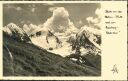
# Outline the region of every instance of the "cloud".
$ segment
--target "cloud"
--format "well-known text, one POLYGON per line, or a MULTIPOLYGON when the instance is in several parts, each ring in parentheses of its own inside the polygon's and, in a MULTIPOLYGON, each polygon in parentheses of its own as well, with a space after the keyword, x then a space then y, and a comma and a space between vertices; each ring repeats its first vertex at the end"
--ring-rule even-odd
POLYGON ((88 23, 93 21, 93 17, 88 17, 85 19, 89 22, 88 23))
POLYGON ((53 30, 55 32, 62 32, 66 31, 69 27, 72 27, 73 29, 74 25, 70 20, 69 18, 69 14, 67 10, 63 7, 52 7, 48 9, 50 10, 49 11, 53 12, 53 15, 48 19, 47 20, 44 24, 44 28, 45 27, 49 28, 49 30, 53 30))
POLYGON ((86 20, 89 22, 87 23, 95 24, 100 22, 100 19, 98 18, 88 17, 86 20))
POLYGON ((58 8, 56 7, 50 7, 48 11, 52 12, 56 9, 58 8))
POLYGON ((35 12, 35 8, 33 8, 32 7, 31 12, 35 12))
POLYGON ((54 6, 56 4, 54 3, 45 3, 42 5, 50 6, 54 6))
POLYGON ((22 10, 22 8, 21 7, 9 4, 4 5, 4 8, 9 9, 14 9, 18 11, 22 10))
POLYGON ((99 18, 103 17, 102 16, 102 9, 101 8, 97 8, 95 12, 95 13, 98 17, 99 18))
POLYGON ((79 23, 80 25, 84 23, 82 21, 81 19, 78 23, 79 23))
POLYGON ((16 10, 19 11, 23 9, 21 7, 17 7, 16 10))
POLYGON ((86 20, 87 20, 90 27, 92 27, 100 29, 101 25, 101 22, 102 12, 101 8, 97 8, 95 12, 95 13, 97 17, 96 18, 92 17, 91 16, 86 18, 86 20))

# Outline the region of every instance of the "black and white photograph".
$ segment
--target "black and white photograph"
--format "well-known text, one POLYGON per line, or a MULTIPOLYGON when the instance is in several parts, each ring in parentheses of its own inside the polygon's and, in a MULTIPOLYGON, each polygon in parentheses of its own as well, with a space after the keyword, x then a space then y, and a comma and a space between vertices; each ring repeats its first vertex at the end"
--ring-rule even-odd
POLYGON ((102 66, 101 61, 102 63, 102 51, 101 47, 102 43, 101 26, 101 4, 99 3, 7 3, 3 4, 3 76, 58 76, 94 76, 98 77, 101 76, 102 66))

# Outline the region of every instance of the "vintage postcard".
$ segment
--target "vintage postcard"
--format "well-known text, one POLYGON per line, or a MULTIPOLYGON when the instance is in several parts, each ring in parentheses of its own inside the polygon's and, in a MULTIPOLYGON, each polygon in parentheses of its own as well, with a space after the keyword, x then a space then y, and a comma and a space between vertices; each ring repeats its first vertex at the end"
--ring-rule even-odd
POLYGON ((12 1, 14 2, 8 1, 2 1, 0 4, 0 47, 0 65, 3 67, 0 67, 0 79, 5 80, 127 80, 127 1, 67 1, 12 1))

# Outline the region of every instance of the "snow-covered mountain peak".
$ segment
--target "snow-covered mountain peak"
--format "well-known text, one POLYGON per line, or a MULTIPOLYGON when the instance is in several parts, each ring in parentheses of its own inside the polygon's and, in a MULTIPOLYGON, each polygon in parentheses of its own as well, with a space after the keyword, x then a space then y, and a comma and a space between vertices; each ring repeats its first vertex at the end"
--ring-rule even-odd
POLYGON ((26 32, 21 28, 15 24, 13 23, 9 23, 7 26, 3 27, 3 29, 4 33, 5 33, 14 39, 18 41, 27 42, 31 41, 26 32))
POLYGON ((95 28, 89 27, 85 25, 86 26, 80 27, 82 28, 78 31, 82 32, 84 31, 98 35, 101 35, 101 31, 95 28))
POLYGON ((9 23, 8 25, 3 28, 3 32, 4 31, 11 35, 14 33, 24 34, 22 33, 24 33, 22 29, 20 27, 13 23, 9 23))

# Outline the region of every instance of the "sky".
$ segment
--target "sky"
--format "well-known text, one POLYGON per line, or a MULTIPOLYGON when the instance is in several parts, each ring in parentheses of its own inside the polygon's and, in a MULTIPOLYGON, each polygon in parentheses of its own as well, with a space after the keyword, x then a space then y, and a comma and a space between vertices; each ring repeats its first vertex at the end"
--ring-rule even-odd
POLYGON ((20 3, 21 4, 4 4, 3 7, 3 16, 4 26, 12 22, 12 23, 19 24, 22 22, 22 23, 26 23, 26 24, 30 23, 38 25, 41 24, 49 25, 49 22, 53 24, 52 25, 56 26, 56 24, 59 25, 64 24, 61 26, 65 26, 73 24, 73 26, 74 26, 78 28, 80 27, 88 24, 88 22, 87 18, 90 17, 97 18, 97 17, 96 13, 95 13, 98 8, 100 8, 100 4, 98 3, 53 3, 34 3, 32 4, 28 3, 24 4, 20 3))

